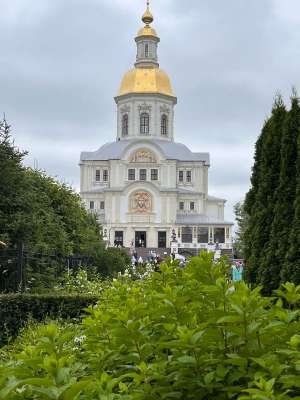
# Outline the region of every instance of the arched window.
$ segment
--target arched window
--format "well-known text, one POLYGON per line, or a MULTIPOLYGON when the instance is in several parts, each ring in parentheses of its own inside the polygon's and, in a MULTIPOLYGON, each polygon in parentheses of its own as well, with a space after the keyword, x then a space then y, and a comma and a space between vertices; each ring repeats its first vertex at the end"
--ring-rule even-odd
POLYGON ((149 45, 147 44, 145 44, 145 58, 148 58, 149 56, 149 45))
POLYGON ((128 114, 124 114, 122 118, 122 136, 127 136, 128 134, 128 123, 129 117, 128 119, 128 114))
POLYGON ((167 135, 168 133, 168 119, 167 115, 163 114, 161 117, 161 135, 167 135))
POLYGON ((148 113, 142 113, 140 117, 140 133, 143 134, 149 134, 149 124, 150 120, 149 115, 148 113))

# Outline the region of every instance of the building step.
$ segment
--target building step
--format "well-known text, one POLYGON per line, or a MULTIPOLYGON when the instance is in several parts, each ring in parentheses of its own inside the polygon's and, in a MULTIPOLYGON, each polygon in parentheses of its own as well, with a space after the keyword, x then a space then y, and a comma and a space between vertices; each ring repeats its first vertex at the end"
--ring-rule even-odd
MULTIPOLYGON (((145 260, 148 258, 150 250, 151 251, 157 254, 155 255, 161 255, 159 256, 164 257, 167 255, 165 254, 166 252, 169 257, 170 253, 170 249, 168 248, 137 248, 135 249, 136 251, 139 259, 139 257, 141 257, 145 260)), ((127 249, 129 253, 130 254, 131 254, 130 249, 127 249)))
MULTIPOLYGON (((141 257, 145 260, 148 258, 150 250, 159 255, 162 257, 166 256, 165 252, 169 256, 171 252, 171 248, 136 248, 136 253, 137 251, 138 258, 141 257)), ((203 249, 193 248, 183 249, 185 248, 178 248, 178 253, 187 257, 199 256, 200 251, 203 251, 203 249)), ((221 251, 221 255, 224 256, 228 256, 229 258, 233 258, 233 250, 231 249, 222 249, 221 251)), ((127 248, 128 253, 131 255, 131 249, 127 248)))

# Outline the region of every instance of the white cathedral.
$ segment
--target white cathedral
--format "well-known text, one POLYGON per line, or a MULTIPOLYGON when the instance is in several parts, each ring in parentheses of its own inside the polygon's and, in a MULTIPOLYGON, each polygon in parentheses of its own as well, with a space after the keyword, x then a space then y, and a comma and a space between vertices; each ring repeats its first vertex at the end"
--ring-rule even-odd
POLYGON ((134 68, 127 72, 122 80, 120 88, 115 100, 117 107, 117 141, 105 144, 94 152, 82 152, 80 161, 81 196, 88 210, 96 215, 103 228, 104 236, 109 246, 119 245, 129 248, 160 249, 166 253, 171 247, 171 241, 176 242, 179 253, 196 254, 200 249, 217 248, 226 253, 232 253, 232 223, 224 221, 224 207, 226 200, 208 195, 208 170, 210 166, 210 157, 208 153, 192 152, 186 145, 174 142, 174 110, 177 100, 167 74, 159 68, 157 50, 160 40, 152 26, 153 18, 148 6, 142 18, 144 25, 139 31, 135 40, 137 47, 137 55, 134 68))

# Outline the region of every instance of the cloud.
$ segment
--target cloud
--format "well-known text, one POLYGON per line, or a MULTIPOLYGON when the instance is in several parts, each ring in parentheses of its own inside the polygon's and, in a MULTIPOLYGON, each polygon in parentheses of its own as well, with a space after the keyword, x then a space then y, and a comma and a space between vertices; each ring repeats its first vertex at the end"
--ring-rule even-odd
MULTIPOLYGON (((279 90, 287 101, 293 85, 300 88, 300 35, 299 26, 300 6, 298 0, 262 0, 250 1, 188 0, 153 1, 154 25, 161 38, 159 53, 161 67, 170 75, 178 100, 176 111, 176 139, 196 150, 211 152, 210 194, 228 198, 226 218, 232 220, 232 205, 243 197, 248 188, 255 142, 266 117, 270 112, 274 95, 279 90)), ((144 10, 145 1, 137 0, 2 0, 0 20, 0 112, 5 111, 13 129, 17 144, 31 152, 26 162, 32 166, 35 158, 49 174, 56 175, 79 188, 79 173, 78 162, 80 150, 96 150, 106 142, 116 139, 116 115, 113 97, 117 92, 122 76, 134 63, 136 51, 134 37, 141 24, 140 18, 144 10)))

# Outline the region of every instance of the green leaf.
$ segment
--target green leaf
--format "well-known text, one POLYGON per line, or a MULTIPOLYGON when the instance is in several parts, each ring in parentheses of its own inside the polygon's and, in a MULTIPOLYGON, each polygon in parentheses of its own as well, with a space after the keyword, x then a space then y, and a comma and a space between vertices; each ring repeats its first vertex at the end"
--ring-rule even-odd
POLYGON ((212 381, 213 381, 215 376, 215 372, 213 371, 209 373, 204 376, 204 381, 206 385, 210 385, 212 381))
POLYGON ((206 332, 204 331, 200 331, 196 333, 191 337, 191 343, 193 344, 197 344, 200 340, 204 334, 206 332))
POLYGON ((186 356, 182 356, 177 359, 178 362, 182 364, 196 364, 196 360, 195 357, 184 355, 186 356))
POLYGON ((228 315, 226 316, 225 316, 221 318, 217 321, 217 324, 229 323, 233 323, 240 322, 242 321, 241 317, 238 315, 228 315))

